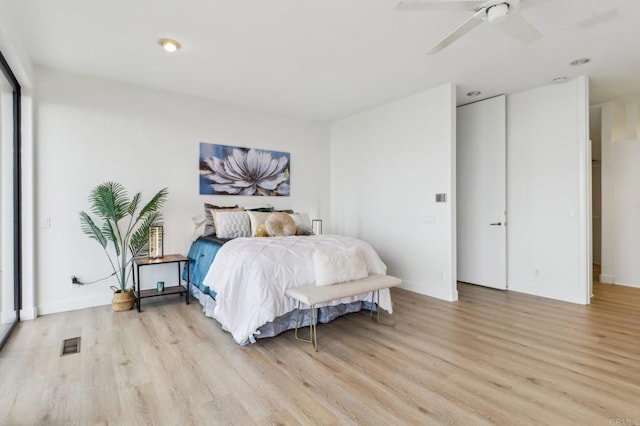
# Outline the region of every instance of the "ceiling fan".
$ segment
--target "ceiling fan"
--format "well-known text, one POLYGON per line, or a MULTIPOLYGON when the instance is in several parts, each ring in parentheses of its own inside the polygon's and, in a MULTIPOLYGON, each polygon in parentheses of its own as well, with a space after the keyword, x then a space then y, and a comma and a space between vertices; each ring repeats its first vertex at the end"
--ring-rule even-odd
POLYGON ((474 13, 464 22, 429 51, 428 54, 434 54, 440 51, 485 21, 494 26, 527 45, 542 36, 528 21, 518 14, 520 10, 528 8, 537 3, 544 0, 462 0, 402 0, 395 9, 401 11, 426 10, 468 10, 474 13))

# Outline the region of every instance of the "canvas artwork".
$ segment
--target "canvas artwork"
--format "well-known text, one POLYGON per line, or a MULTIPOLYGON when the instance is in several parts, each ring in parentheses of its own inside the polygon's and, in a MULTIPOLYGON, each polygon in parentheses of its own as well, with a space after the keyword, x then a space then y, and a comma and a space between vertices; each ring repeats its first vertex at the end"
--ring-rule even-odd
POLYGON ((257 149, 205 143, 200 143, 200 157, 199 161, 200 175, 200 195, 236 195, 259 196, 290 196, 290 153, 257 149))

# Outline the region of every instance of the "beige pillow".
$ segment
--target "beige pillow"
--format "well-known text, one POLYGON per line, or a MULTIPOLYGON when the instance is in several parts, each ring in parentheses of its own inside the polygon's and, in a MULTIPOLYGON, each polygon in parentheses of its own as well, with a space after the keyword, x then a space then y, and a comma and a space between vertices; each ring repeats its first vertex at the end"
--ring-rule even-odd
POLYGON ((296 225, 292 218, 288 214, 279 212, 269 214, 265 222, 266 229, 269 236, 290 236, 295 235, 297 230, 296 225))
POLYGON ((299 235, 313 235, 312 224, 308 214, 306 213, 300 213, 288 214, 294 220, 297 229, 296 234, 299 235))

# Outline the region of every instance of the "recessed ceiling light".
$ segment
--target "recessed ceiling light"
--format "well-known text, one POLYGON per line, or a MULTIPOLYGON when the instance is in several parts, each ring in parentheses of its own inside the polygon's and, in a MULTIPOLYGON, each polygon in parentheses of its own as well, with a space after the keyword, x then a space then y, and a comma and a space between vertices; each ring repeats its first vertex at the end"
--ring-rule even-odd
POLYGON ((162 38, 158 40, 159 45, 163 47, 165 51, 170 52, 174 52, 181 48, 181 44, 177 41, 172 39, 166 38, 162 38))
POLYGON ((561 76, 559 77, 553 78, 552 81, 553 83, 558 84, 566 82, 568 80, 567 77, 563 76, 561 76))
POLYGON ((586 64, 590 62, 591 62, 591 58, 582 58, 571 61, 569 64, 571 66, 578 66, 586 64))
POLYGON ((467 96, 470 97, 476 97, 482 94, 481 93, 480 91, 471 91, 467 93, 467 96))

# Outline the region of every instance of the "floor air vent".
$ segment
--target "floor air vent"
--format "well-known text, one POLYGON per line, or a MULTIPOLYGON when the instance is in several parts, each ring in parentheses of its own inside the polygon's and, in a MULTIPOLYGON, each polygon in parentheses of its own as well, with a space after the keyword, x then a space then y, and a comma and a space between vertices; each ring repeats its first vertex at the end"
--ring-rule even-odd
POLYGON ((76 338, 64 339, 61 352, 61 356, 78 353, 80 352, 80 342, 81 338, 79 337, 74 337, 76 338))

